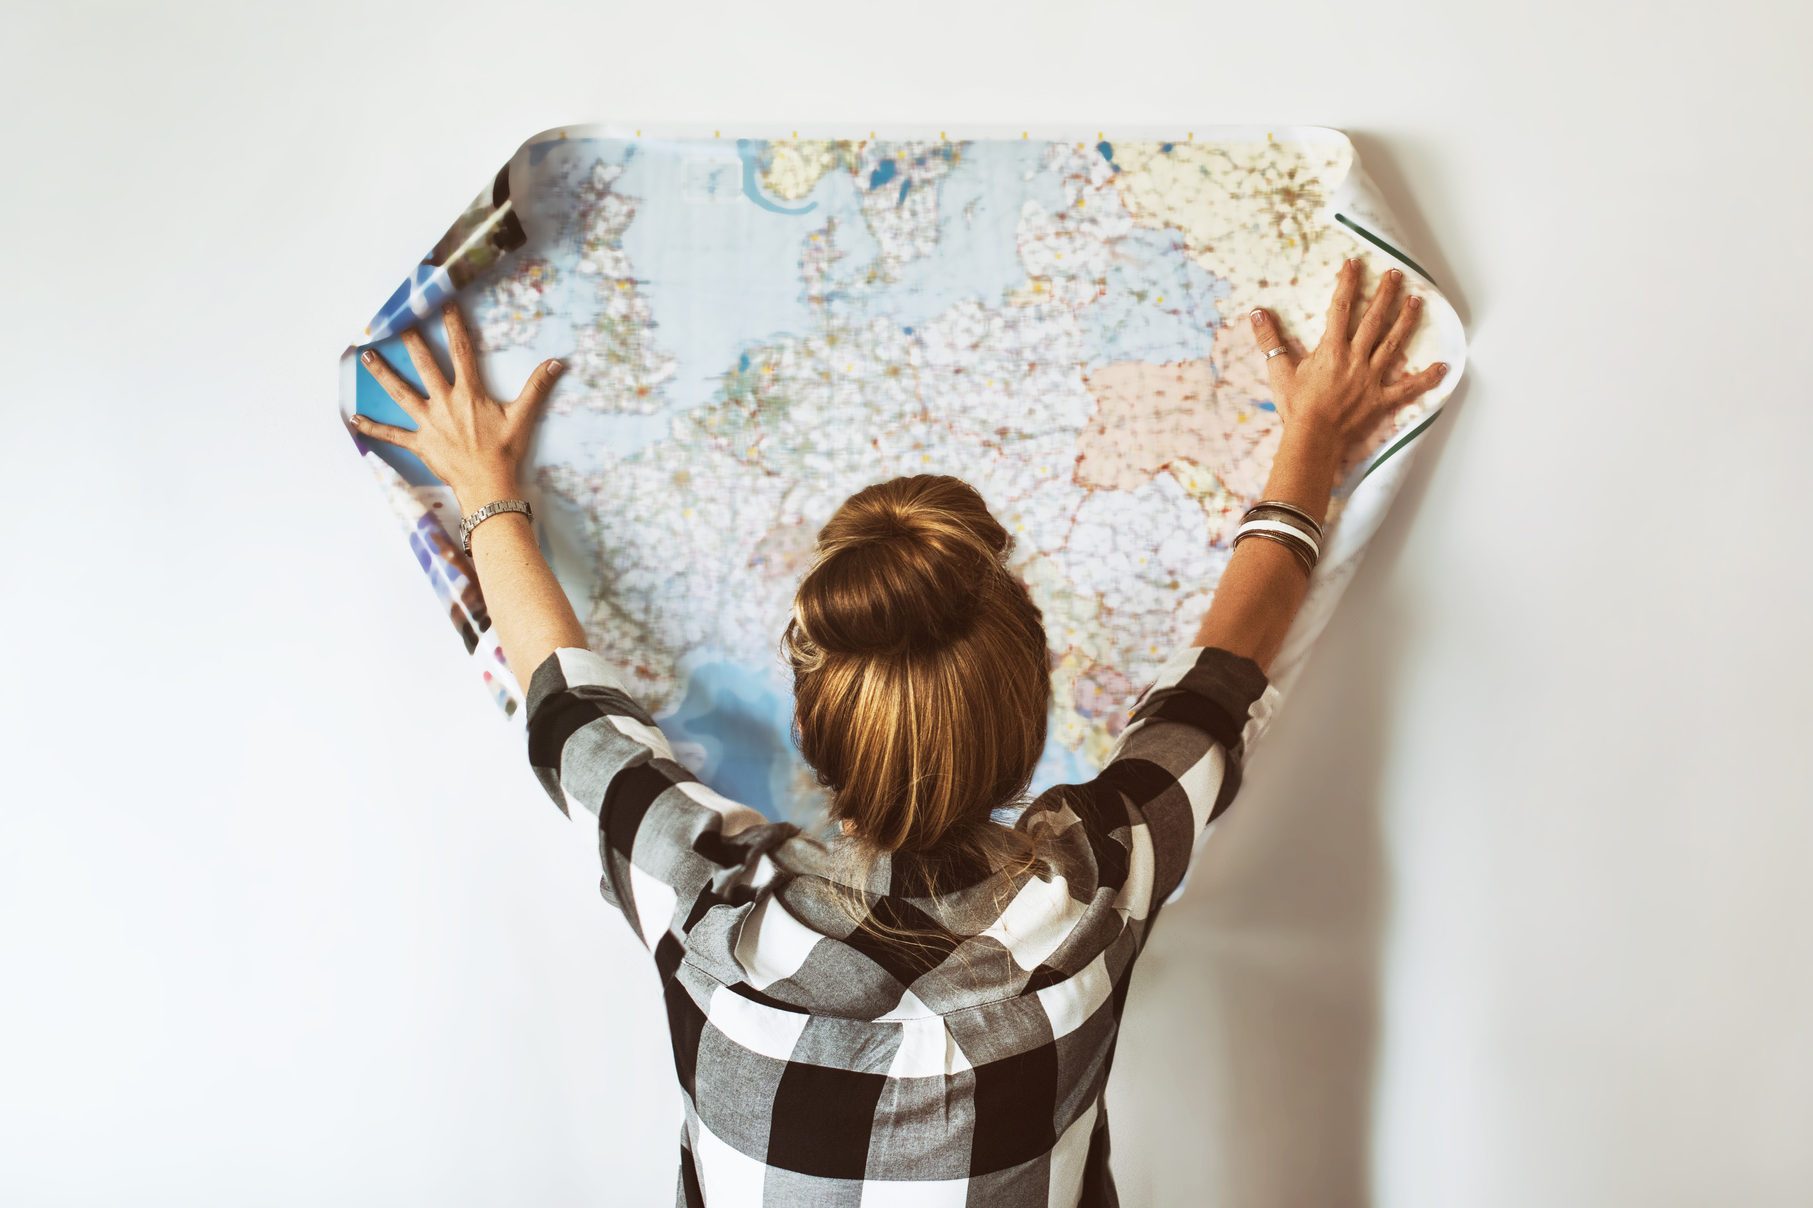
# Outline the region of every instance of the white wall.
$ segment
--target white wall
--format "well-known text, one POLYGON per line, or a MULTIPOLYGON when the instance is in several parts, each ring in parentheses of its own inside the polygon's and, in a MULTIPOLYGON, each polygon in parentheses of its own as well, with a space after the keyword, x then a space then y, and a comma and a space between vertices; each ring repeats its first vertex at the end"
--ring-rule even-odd
POLYGON ((10 683, 0 698, 0 1199, 9 1204, 662 1204, 671 1193, 679 1114, 653 969, 598 895, 590 838, 555 814, 464 664, 334 413, 334 357, 431 236, 528 133, 580 119, 958 122, 1315 123, 1345 127, 1474 333, 1470 370, 1191 888, 1157 932, 1133 993, 1112 1092, 1116 1163, 1128 1203, 1443 1205, 1805 1203, 1813 1196, 1813 969, 1810 964, 1808 437, 1812 434, 1809 17, 1788 3, 1227 5, 673 5, 328 4, 307 1, 258 17, 245 5, 31 5, 4 18, 0 329, 9 381, 0 433, 0 597, 10 683))

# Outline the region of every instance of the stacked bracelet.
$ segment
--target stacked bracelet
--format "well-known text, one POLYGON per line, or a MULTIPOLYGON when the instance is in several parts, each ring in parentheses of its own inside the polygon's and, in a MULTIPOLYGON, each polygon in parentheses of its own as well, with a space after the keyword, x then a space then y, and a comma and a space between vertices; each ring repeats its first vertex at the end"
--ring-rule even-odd
POLYGON ((1248 537, 1258 537, 1280 543, 1289 548, 1308 572, 1312 572, 1320 557, 1321 525, 1308 512, 1297 506, 1281 500, 1263 500, 1247 509, 1229 548, 1237 548, 1240 541, 1248 537))

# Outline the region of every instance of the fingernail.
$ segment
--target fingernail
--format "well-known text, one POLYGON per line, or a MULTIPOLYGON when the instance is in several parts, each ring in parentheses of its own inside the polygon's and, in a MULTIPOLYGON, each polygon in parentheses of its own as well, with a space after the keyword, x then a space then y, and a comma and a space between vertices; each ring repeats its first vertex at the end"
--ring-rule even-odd
POLYGON ((361 355, 361 360, 368 364, 373 362, 375 355, 374 351, 367 349, 361 355))
POLYGON ((1419 308, 1422 304, 1422 299, 1416 295, 1412 295, 1407 300, 1407 304, 1412 308, 1419 308))
POLYGON ((1250 312, 1250 318, 1254 325, 1259 325, 1263 323, 1264 319, 1264 312, 1258 308, 1250 312))
POLYGON ((562 363, 558 360, 551 360, 548 364, 547 371, 550 376, 556 376, 561 373, 564 367, 562 363))
POLYGON ((362 425, 365 421, 365 417, 361 414, 355 413, 351 418, 351 422, 356 426, 362 425))
POLYGON ((1440 376, 1445 376, 1449 368, 1448 364, 1443 362, 1437 362, 1436 367, 1440 376))
POLYGON ((1402 277, 1401 271, 1394 268, 1391 268, 1386 275, 1391 279, 1395 280, 1402 277))

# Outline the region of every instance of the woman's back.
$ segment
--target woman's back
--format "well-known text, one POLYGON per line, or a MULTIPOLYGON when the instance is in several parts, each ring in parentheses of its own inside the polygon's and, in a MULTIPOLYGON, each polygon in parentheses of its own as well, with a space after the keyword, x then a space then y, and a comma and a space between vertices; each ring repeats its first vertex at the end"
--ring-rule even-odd
POLYGON ((601 658, 582 648, 558 648, 531 676, 527 717, 531 764, 557 804, 598 815, 605 898, 619 906, 654 954, 663 987, 685 1112, 677 1204, 1114 1204, 1103 1096, 1131 968, 1159 908, 1181 882, 1197 835, 1234 798, 1246 749, 1269 722, 1279 694, 1254 661, 1215 647, 1182 646, 1167 660, 1132 711, 1100 777, 1049 790, 1020 812, 1012 828, 1036 838, 1045 872, 940 863, 897 852, 853 866, 842 851, 714 793, 677 762, 661 731, 601 658))
POLYGON ((526 429, 561 368, 546 361, 507 413, 480 385, 472 341, 454 305, 444 319, 456 377, 445 379, 420 333, 403 333, 429 397, 421 397, 372 349, 361 358, 417 429, 354 420, 362 434, 406 447, 452 485, 508 665, 533 669, 526 706, 531 766, 558 806, 598 817, 604 889, 657 957, 687 1109, 678 1195, 681 1204, 1114 1203, 1102 1095, 1131 968, 1159 908, 1181 883, 1197 836, 1233 799, 1246 753, 1279 703, 1264 670, 1283 645, 1317 562, 1332 484, 1387 418, 1437 381, 1445 366, 1399 374, 1418 299, 1394 309, 1403 273, 1390 270, 1354 328, 1362 265, 1343 265, 1321 344, 1299 363, 1265 310, 1249 316, 1285 424, 1261 500, 1247 510, 1195 641, 1162 664, 1094 781, 1047 791, 1005 829, 994 812, 1023 798, 1047 739, 1054 650, 1023 576, 1008 569, 1013 539, 970 485, 940 474, 875 482, 844 501, 821 530, 781 642, 794 673, 794 736, 851 841, 838 853, 708 789, 679 762, 651 717, 597 655, 526 525, 528 510, 512 482, 526 429))

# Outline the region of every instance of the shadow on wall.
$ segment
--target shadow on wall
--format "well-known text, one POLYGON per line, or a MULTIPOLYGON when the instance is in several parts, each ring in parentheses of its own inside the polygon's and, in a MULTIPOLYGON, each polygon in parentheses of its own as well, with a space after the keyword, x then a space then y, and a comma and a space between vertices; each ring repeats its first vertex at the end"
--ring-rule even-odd
POLYGON ((1166 909, 1136 970, 1123 1025, 1109 1108, 1116 1135, 1115 1171, 1127 1204, 1338 1205, 1365 1203, 1370 1185, 1371 1117, 1386 886, 1378 785, 1386 747, 1391 658, 1403 639, 1397 634, 1339 636, 1332 621, 1328 637, 1299 682, 1288 715, 1278 717, 1232 810, 1204 850, 1185 897, 1166 909))
POLYGON ((1128 1208, 1188 1203, 1357 1205, 1370 1202, 1374 1091, 1384 935, 1391 881, 1383 837, 1383 773, 1392 744, 1405 738, 1391 729, 1395 666, 1417 630, 1414 601, 1388 599, 1374 586, 1386 580, 1447 424, 1438 422, 1388 522, 1251 763, 1240 795, 1205 847, 1185 895, 1161 916, 1133 977, 1109 1098, 1117 1180, 1128 1208))
MULTIPOLYGON (((1204 849, 1184 898, 1166 909, 1134 974, 1108 1099, 1117 1181, 1127 1208, 1202 1203, 1248 1206, 1368 1204, 1372 1197, 1373 1118, 1384 944, 1392 881, 1384 839, 1384 771, 1393 745, 1409 738, 1391 725, 1399 659, 1417 637, 1417 601, 1383 594, 1467 390, 1464 382, 1430 430, 1394 506, 1283 708, 1255 753, 1240 795, 1204 849)), ((1371 140, 1354 140, 1420 258, 1429 244, 1426 227, 1371 140)), ((1445 285, 1448 267, 1433 255, 1424 261, 1445 285)))

